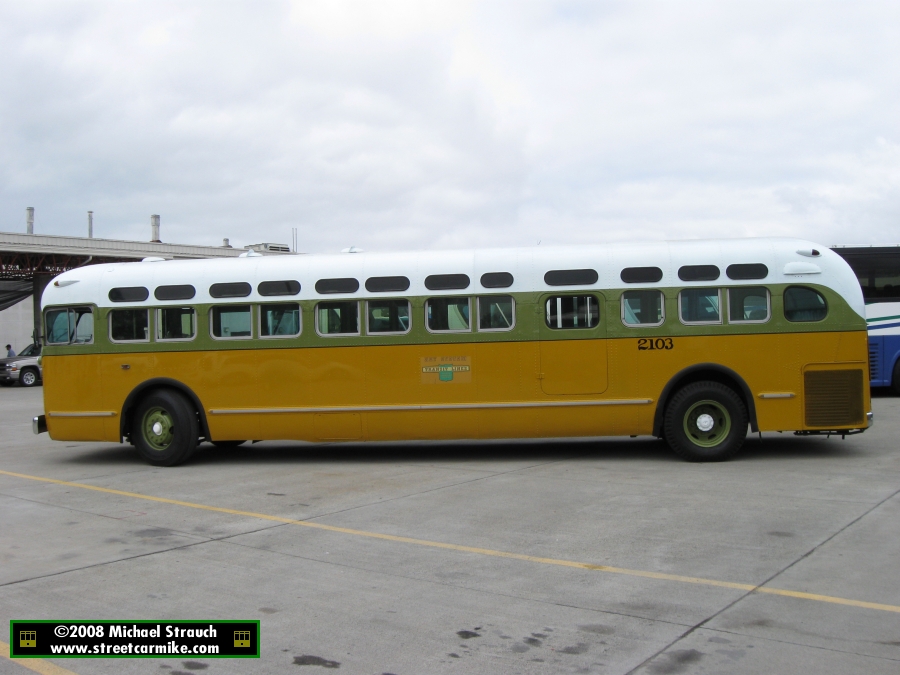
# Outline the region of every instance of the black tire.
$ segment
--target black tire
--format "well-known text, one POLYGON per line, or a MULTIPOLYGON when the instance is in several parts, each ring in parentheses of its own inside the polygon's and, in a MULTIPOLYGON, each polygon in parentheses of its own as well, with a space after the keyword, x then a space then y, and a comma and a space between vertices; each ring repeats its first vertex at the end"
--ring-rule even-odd
POLYGON ((33 368, 24 368, 20 374, 19 380, 22 386, 28 387, 32 387, 37 385, 40 379, 38 371, 33 368))
POLYGON ((222 441, 211 441, 212 445, 221 450, 231 450, 236 448, 246 442, 246 440, 226 440, 222 441))
POLYGON ((664 419, 664 435, 669 446, 681 457, 689 461, 723 461, 732 458, 743 444, 747 434, 748 416, 745 405, 739 395, 728 386, 715 382, 703 381, 687 385, 674 394, 667 406, 664 419))
POLYGON ((140 455, 151 464, 159 466, 175 466, 187 460, 197 448, 199 434, 199 425, 196 412, 191 403, 179 392, 169 389, 159 389, 151 392, 142 399, 135 410, 132 422, 131 440, 140 455))
POLYGON ((895 394, 900 395, 900 358, 894 365, 892 376, 891 389, 895 394))

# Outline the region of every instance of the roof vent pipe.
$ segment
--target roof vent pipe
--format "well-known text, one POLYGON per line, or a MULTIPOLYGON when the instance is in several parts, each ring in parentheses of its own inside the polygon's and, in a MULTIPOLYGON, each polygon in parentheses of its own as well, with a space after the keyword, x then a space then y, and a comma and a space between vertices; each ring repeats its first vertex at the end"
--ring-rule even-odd
POLYGON ((26 234, 33 234, 34 222, 34 207, 26 207, 26 227, 27 225, 26 234))
POLYGON ((150 219, 151 225, 151 242, 157 243, 161 243, 160 236, 160 215, 151 215, 150 219))
POLYGON ((88 238, 93 238, 93 211, 88 211, 87 214, 88 234, 88 238))

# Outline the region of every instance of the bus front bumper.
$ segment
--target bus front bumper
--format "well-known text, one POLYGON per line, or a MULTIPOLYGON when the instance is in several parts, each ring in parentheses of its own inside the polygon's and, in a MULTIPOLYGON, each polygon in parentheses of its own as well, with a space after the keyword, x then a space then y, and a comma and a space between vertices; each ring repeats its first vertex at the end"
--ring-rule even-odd
POLYGON ((45 415, 40 415, 34 417, 32 421, 32 429, 34 434, 37 435, 47 432, 46 418, 45 415))

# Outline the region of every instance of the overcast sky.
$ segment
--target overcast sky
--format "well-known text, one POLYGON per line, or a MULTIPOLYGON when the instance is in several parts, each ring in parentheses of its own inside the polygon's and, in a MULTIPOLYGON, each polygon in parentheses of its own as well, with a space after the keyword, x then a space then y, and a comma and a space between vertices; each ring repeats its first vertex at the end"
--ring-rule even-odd
POLYGON ((807 237, 824 244, 900 242, 900 2, 634 2, 339 2, 27 2, 0 0, 0 230, 24 233, 25 207, 35 206, 37 233, 86 235, 86 211, 94 210, 95 236, 147 240, 150 214, 161 214, 163 241, 218 245, 225 236, 238 245, 267 241, 289 243, 297 226, 302 251, 336 251, 351 244, 369 250, 548 244, 775 234, 807 237))

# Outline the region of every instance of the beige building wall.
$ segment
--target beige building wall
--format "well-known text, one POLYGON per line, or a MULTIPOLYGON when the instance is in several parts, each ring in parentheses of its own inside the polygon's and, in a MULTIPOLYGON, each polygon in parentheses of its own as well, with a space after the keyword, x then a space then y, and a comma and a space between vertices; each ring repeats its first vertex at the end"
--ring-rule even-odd
POLYGON ((32 342, 33 322, 33 306, 32 297, 30 296, 15 305, 0 312, 0 348, 2 352, 1 357, 5 357, 6 353, 4 348, 5 344, 11 344, 17 354, 25 347, 32 342))

